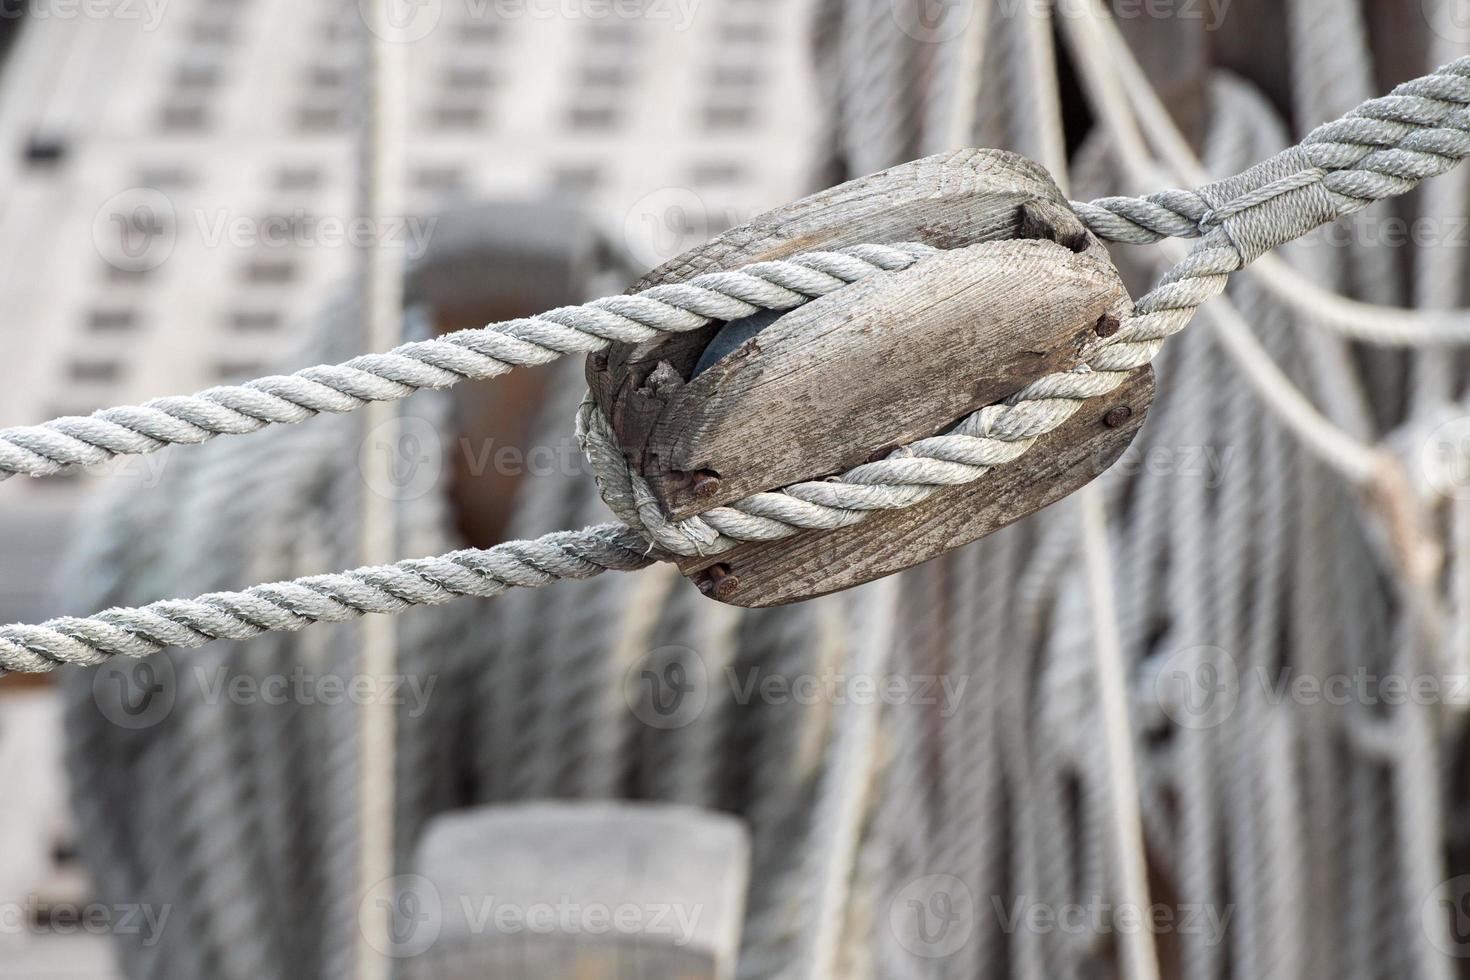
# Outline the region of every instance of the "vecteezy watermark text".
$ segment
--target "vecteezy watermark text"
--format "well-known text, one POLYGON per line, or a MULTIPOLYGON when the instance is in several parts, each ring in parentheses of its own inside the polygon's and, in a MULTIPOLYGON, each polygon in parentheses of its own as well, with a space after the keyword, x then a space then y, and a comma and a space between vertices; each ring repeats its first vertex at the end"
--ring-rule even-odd
POLYGON ((63 21, 80 20, 97 20, 138 21, 145 32, 156 31, 171 0, 22 0, 0 5, 0 21, 24 18, 35 21, 50 19, 63 21))
POLYGON ((137 936, 143 947, 152 947, 159 941, 171 913, 171 905, 82 903, 46 901, 32 894, 23 903, 9 902, 0 903, 0 937, 63 936, 89 935, 98 936, 137 936))
POLYGON ((314 214, 303 209, 258 218, 220 209, 212 211, 196 208, 194 218, 202 243, 208 248, 227 246, 242 250, 257 248, 358 248, 377 247, 402 249, 409 259, 421 257, 427 249, 439 218, 413 215, 377 219, 314 214))
POLYGON ((390 43, 409 44, 422 40, 434 33, 445 19, 446 6, 459 9, 459 15, 449 21, 500 23, 522 20, 541 21, 642 21, 673 25, 671 30, 681 33, 691 28, 701 0, 358 0, 360 13, 369 30, 390 43))
POLYGON ((587 902, 565 894, 536 901, 514 900, 488 893, 444 894, 434 882, 420 875, 402 875, 382 880, 366 893, 359 907, 359 923, 370 944, 380 953, 397 958, 418 956, 432 948, 450 920, 455 935, 486 936, 653 937, 672 946, 683 947, 695 942, 704 905, 666 902, 587 902))
POLYGON ((1060 904, 1036 902, 1019 895, 1008 904, 998 896, 993 896, 991 902, 996 921, 1002 931, 1011 934, 1024 931, 1036 934, 1095 935, 1148 933, 1156 935, 1169 933, 1202 936, 1207 945, 1223 943, 1234 910, 1232 905, 1220 906, 1207 903, 1152 904, 1145 907, 1132 903, 1116 903, 1105 900, 1102 896, 1093 896, 1086 901, 1060 904))
POLYGON ((757 666, 744 671, 727 668, 725 673, 735 702, 741 705, 756 703, 776 705, 795 704, 803 706, 828 705, 916 705, 936 708, 938 717, 948 719, 957 711, 969 681, 968 675, 931 674, 882 674, 850 673, 834 669, 791 675, 767 671, 757 666))
POLYGON ((717 670, 708 669, 701 654, 685 646, 673 645, 655 648, 633 663, 625 673, 623 687, 626 702, 633 715, 651 728, 665 730, 680 729, 698 720, 711 700, 747 706, 753 704, 808 707, 859 707, 912 705, 934 710, 940 718, 950 719, 959 709, 969 683, 969 676, 961 674, 891 672, 880 674, 842 671, 834 668, 789 674, 767 670, 759 666, 743 669, 727 666, 717 670))
POLYGON ((299 664, 288 671, 258 674, 245 672, 223 665, 177 667, 167 653, 140 660, 118 657, 97 668, 93 676, 94 700, 103 716, 122 729, 141 730, 157 726, 170 717, 188 685, 187 704, 282 707, 287 705, 322 706, 385 704, 403 709, 406 718, 417 719, 427 713, 438 682, 437 674, 372 674, 316 673, 299 664))
POLYGON ((234 673, 222 665, 210 671, 202 667, 194 667, 193 674, 207 704, 264 705, 356 705, 383 704, 406 707, 406 717, 413 719, 421 717, 427 709, 438 681, 437 675, 398 674, 382 675, 360 674, 347 676, 336 674, 317 674, 297 665, 288 672, 258 675, 234 673))
POLYGON ((404 415, 375 427, 365 435, 358 452, 359 470, 370 490, 390 500, 415 500, 437 489, 442 481, 457 473, 474 479, 489 474, 542 478, 554 476, 591 477, 591 468, 574 437, 570 436, 555 442, 526 446, 499 444, 492 438, 474 440, 464 435, 449 441, 432 422, 418 416, 404 415))
MULTIPOLYGON (((893 21, 906 34, 921 42, 942 43, 953 41, 960 37, 983 8, 969 0, 889 0, 893 21)), ((1196 22, 1207 32, 1218 30, 1223 24, 1233 0, 1110 0, 1108 6, 1114 19, 1121 21, 1152 20, 1175 20, 1196 22)), ((1064 19, 1092 16, 1089 10, 1064 4, 1054 6, 1051 0, 996 0, 995 14, 1004 18, 1038 17, 1043 14, 1064 19)))
POLYGON ((1230 719, 1244 699, 1273 708, 1296 706, 1384 708, 1446 706, 1463 707, 1470 705, 1470 675, 1462 672, 1407 672, 1375 669, 1361 665, 1327 673, 1302 672, 1290 665, 1273 669, 1258 664, 1243 671, 1229 652, 1214 646, 1181 647, 1166 656, 1155 666, 1154 695, 1160 708, 1178 727, 1197 730, 1215 727, 1230 719))

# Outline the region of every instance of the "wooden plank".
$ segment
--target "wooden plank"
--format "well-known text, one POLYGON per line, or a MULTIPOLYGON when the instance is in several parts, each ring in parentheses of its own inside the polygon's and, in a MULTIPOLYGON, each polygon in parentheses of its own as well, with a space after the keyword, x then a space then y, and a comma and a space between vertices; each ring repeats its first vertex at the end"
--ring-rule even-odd
POLYGON ((733 975, 742 926, 750 847, 744 825, 733 817, 689 807, 612 801, 496 805, 446 813, 428 825, 413 862, 419 888, 439 910, 429 948, 404 959, 407 976, 428 980, 562 980, 568 978, 623 980, 727 980, 733 975))

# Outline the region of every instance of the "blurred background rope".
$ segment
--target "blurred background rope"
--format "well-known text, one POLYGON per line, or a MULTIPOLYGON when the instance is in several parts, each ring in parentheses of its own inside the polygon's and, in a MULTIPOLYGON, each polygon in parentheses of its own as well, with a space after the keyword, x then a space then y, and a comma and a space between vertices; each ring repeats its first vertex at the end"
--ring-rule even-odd
MULTIPOLYGON (((668 566, 403 614, 401 673, 439 681, 422 714, 399 707, 399 866, 425 820, 450 808, 535 797, 701 799, 742 816, 752 829, 754 870, 739 973, 746 978, 809 978, 828 966, 848 977, 1055 977, 1127 974, 1116 928, 1008 929, 1005 915, 1127 901, 1125 856, 1107 834, 1114 803, 1077 513, 1056 508, 895 579, 881 611, 868 593, 734 615, 731 624, 703 625, 668 566), (855 628, 891 612, 897 637, 878 657, 883 676, 968 681, 962 695, 936 705, 885 704, 876 719, 855 851, 834 847, 834 788, 850 799, 857 766, 843 756, 841 711, 828 704, 734 700, 719 665, 743 679, 818 677, 856 652, 855 628), (710 668, 712 709, 673 733, 646 726, 624 699, 623 678, 670 646, 710 668), (968 936, 951 951, 895 927, 894 909, 943 895, 969 909, 968 936), (850 862, 846 887, 816 887, 850 862)), ((1349 244, 1285 246, 1279 265, 1337 305, 1286 296, 1261 259, 1222 296, 1272 366, 1348 444, 1395 457, 1446 546, 1447 567, 1428 580, 1455 619, 1443 639, 1423 627, 1360 471, 1303 438, 1215 329, 1184 332, 1160 352, 1157 410, 1123 463, 1101 479, 1152 899, 1174 918, 1158 946, 1163 975, 1196 977, 1324 976, 1445 978, 1455 975, 1448 926, 1431 915, 1470 851, 1457 759, 1466 747, 1462 704, 1302 703, 1274 690, 1281 678, 1456 676, 1465 660, 1466 513, 1425 483, 1419 458, 1428 431, 1467 412, 1464 351, 1446 347, 1465 318, 1461 249, 1418 248, 1409 272, 1401 250, 1365 244, 1347 223, 1349 244), (1398 320, 1413 332, 1373 332, 1398 320)), ((324 912, 348 887, 336 869, 335 798, 353 778, 338 715, 321 705, 246 706, 209 702, 197 677, 277 674, 294 666, 349 679, 358 668, 351 627, 329 625, 136 662, 183 679, 168 719, 143 731, 113 723, 118 692, 94 687, 95 672, 67 671, 69 758, 88 860, 110 900, 172 903, 189 924, 154 947, 123 942, 130 976, 340 977, 324 912)), ((340 418, 181 453, 155 494, 115 501, 93 536, 72 601, 86 610, 352 565, 355 499, 366 491, 340 418), (268 542, 241 542, 242 527, 260 528, 268 542)), ((842 178, 903 161, 926 149, 977 141, 1045 159, 1045 135, 1026 112, 1037 90, 1001 97, 1038 55, 1034 26, 1008 5, 942 43, 950 68, 921 82, 924 43, 895 30, 888 0, 825 3, 824 83, 842 106, 821 154, 842 178), (971 138, 957 141, 905 107, 949 105, 958 96, 976 107, 971 138)), ((1346 0, 1288 0, 1289 115, 1245 78, 1218 70, 1202 82, 1199 155, 1211 175, 1231 175, 1292 145, 1291 118, 1309 129, 1368 98, 1374 75, 1359 6, 1346 0)), ((596 521, 603 506, 583 472, 553 473, 526 490, 510 534, 525 537, 596 521)), ((1100 125, 1071 151, 1073 193, 1083 201, 1139 193, 1122 130, 1099 108, 1100 125)), ((408 554, 458 548, 446 498, 431 494, 397 503, 408 554)), ((1157 186, 1201 183, 1178 169, 1137 91, 1122 88, 1157 186)), ((1469 200, 1459 172, 1370 214, 1464 215, 1469 200)), ((293 364, 341 361, 355 321, 334 306, 293 364)), ((577 402, 576 370, 563 365, 535 439, 559 446, 577 402)), ((1142 283, 1164 271, 1154 250, 1117 249, 1118 265, 1142 283)), ((411 408, 445 432, 456 424, 441 393, 411 408)), ((1087 63, 1079 20, 1059 15, 1075 67, 1087 63)), ((1429 56, 1436 65, 1466 55, 1463 45, 1441 37, 1429 56)), ((1077 72, 1090 101, 1109 103, 1095 74, 1077 72)), ((1127 64, 1106 47, 1108 75, 1127 82, 1127 64)))

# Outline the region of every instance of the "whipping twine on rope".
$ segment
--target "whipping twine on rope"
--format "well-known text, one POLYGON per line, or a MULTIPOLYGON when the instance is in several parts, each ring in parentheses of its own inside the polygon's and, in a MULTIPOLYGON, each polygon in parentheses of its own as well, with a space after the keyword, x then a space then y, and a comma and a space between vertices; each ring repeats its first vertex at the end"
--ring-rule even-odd
MULTIPOLYGON (((1150 362, 1167 338, 1185 328, 1199 305, 1223 292, 1229 276, 1279 245, 1454 168, 1470 150, 1470 57, 1403 85, 1312 132, 1303 142, 1234 177, 1198 188, 1073 204, 1094 234, 1118 242, 1194 236, 1199 239, 1085 366, 1036 380, 1002 404, 980 409, 943 435, 924 439, 830 481, 803 483, 750 497, 675 523, 659 513, 642 478, 630 470, 599 411, 585 401, 577 425, 604 499, 624 524, 608 524, 477 549, 136 607, 0 628, 0 670, 39 672, 63 663, 97 664, 115 655, 145 656, 171 646, 188 647, 406 608, 636 568, 662 557, 720 552, 741 541, 768 540, 858 523, 870 512, 912 506, 944 486, 962 485, 1023 454, 1035 439, 1064 422, 1084 401, 1112 391, 1130 371, 1150 362)), ((905 268, 935 252, 928 245, 862 245, 753 265, 398 347, 345 362, 46 423, 0 431, 0 475, 43 475, 176 444, 188 444, 406 397, 417 390, 496 376, 515 368, 749 315, 759 310, 789 310, 872 274, 905 268)))

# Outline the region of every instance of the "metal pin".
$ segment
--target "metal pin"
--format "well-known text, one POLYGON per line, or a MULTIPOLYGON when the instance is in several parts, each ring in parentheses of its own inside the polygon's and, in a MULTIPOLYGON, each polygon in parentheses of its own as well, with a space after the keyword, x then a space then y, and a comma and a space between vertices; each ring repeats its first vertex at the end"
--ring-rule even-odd
POLYGON ((692 476, 691 489, 696 498, 707 499, 718 493, 721 485, 721 481, 718 475, 710 470, 698 470, 692 476))
POLYGON ((1106 413, 1103 419, 1104 424, 1109 427, 1114 428, 1121 426, 1131 418, 1132 410, 1130 406, 1119 406, 1111 409, 1106 413))
POLYGON ((698 588, 702 594, 724 600, 728 599, 738 590, 740 583, 738 576, 733 575, 729 565, 721 563, 710 567, 698 582, 698 588))

